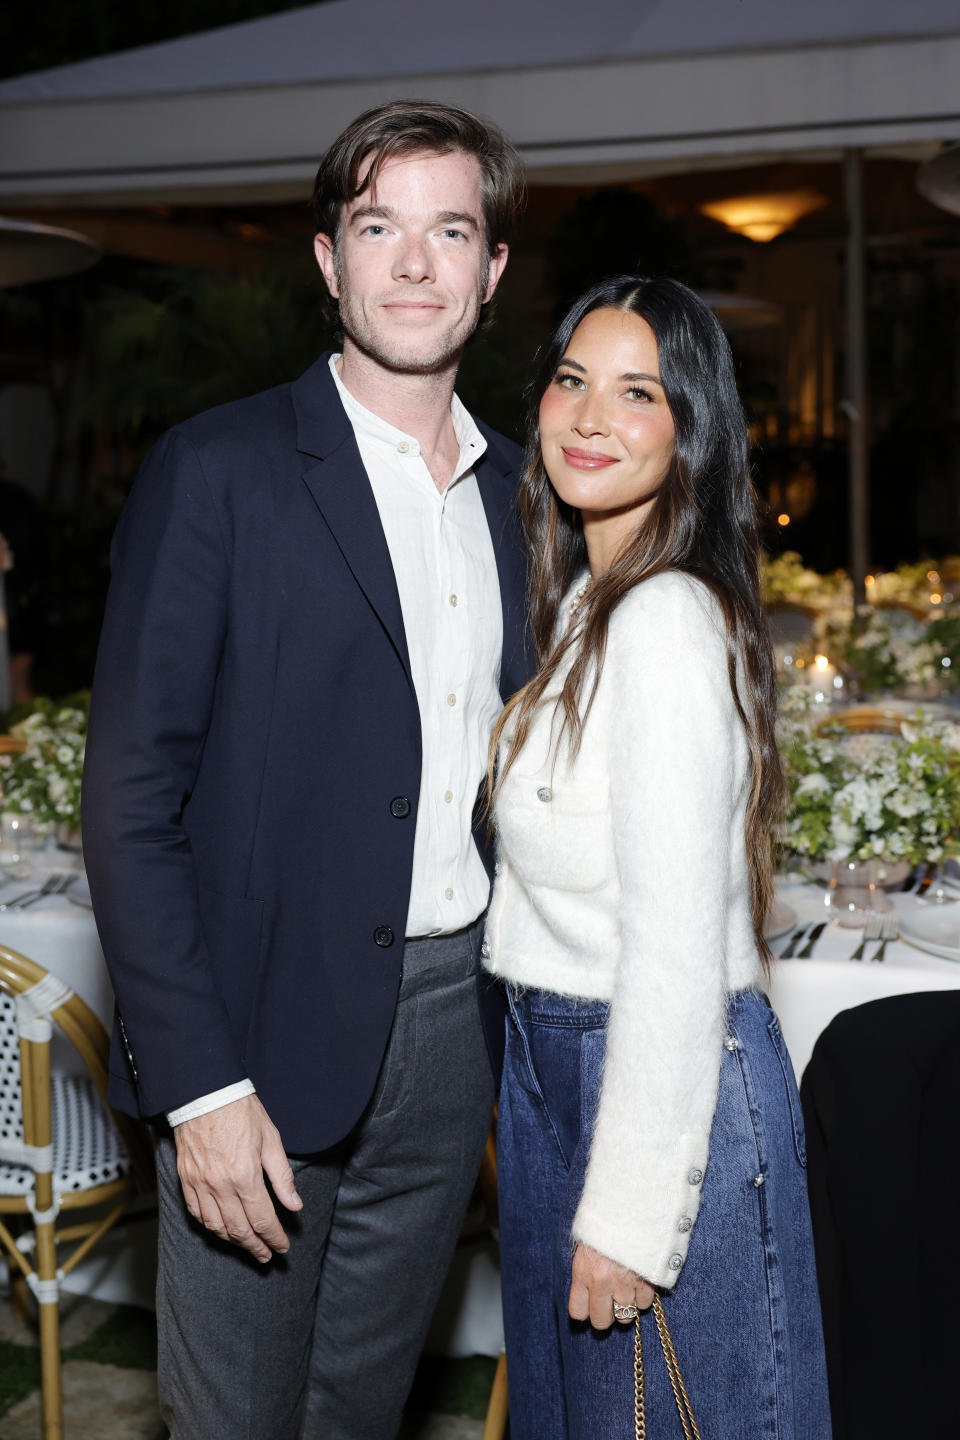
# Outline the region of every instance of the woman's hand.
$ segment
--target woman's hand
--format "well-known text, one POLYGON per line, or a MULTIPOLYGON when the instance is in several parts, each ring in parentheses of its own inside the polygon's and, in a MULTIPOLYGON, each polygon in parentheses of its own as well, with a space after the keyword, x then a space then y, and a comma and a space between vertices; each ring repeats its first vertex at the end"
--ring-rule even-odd
POLYGON ((635 1305, 639 1311, 648 1309, 654 1300, 654 1288, 646 1280, 586 1245, 578 1243, 573 1257, 571 1285, 568 1306, 569 1315, 576 1320, 588 1320, 597 1329, 607 1329, 614 1321, 613 1304, 635 1305))

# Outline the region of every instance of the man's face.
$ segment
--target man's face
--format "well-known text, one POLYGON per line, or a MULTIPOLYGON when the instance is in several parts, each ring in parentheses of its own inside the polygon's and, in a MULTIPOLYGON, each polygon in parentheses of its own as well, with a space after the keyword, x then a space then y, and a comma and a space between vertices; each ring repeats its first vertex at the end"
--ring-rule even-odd
POLYGON ((388 159, 381 167, 373 190, 366 190, 343 208, 339 244, 323 233, 314 241, 317 258, 332 296, 338 300, 346 342, 391 372, 433 374, 455 365, 466 342, 479 323, 481 305, 492 297, 507 258, 507 246, 501 245, 491 257, 486 254, 479 164, 474 157, 459 151, 441 155, 425 152, 388 159))

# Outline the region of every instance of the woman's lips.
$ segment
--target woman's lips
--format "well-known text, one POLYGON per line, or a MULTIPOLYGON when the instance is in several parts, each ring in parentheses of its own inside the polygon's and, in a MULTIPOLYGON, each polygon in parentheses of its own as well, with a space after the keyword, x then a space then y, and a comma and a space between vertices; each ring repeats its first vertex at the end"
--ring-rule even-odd
POLYGON ((564 456, 568 464, 574 468, 585 470, 595 470, 605 468, 618 462, 615 458, 599 452, 580 450, 575 448, 561 447, 564 456))

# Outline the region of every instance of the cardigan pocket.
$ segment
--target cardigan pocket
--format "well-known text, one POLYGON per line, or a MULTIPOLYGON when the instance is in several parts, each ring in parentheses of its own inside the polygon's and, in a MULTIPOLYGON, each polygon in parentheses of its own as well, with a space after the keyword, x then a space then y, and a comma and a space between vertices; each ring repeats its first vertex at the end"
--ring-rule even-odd
POLYGON ((567 780, 551 785, 544 782, 543 775, 527 775, 511 771, 497 807, 497 824, 503 851, 521 882, 529 886, 584 893, 598 889, 614 879, 617 873, 606 785, 592 786, 567 780))

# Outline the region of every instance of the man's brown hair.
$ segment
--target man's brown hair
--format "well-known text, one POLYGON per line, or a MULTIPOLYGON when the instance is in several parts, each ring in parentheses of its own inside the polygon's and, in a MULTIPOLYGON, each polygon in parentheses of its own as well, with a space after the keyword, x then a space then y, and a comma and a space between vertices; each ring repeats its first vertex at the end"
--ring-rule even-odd
POLYGON ((379 169, 387 159, 419 153, 446 154, 459 151, 475 157, 480 165, 486 249, 491 253, 509 237, 524 199, 523 165, 517 150, 497 127, 464 110, 432 101, 396 100, 364 112, 346 128, 325 153, 317 172, 313 195, 313 207, 317 231, 329 236, 337 247, 343 207, 375 184, 379 169))

